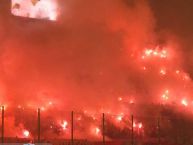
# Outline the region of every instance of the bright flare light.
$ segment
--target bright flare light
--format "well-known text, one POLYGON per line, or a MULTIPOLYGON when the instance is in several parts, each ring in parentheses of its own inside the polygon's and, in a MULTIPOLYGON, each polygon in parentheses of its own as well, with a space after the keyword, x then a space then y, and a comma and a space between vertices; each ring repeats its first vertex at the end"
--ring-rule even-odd
POLYGON ((160 71, 161 76, 162 75, 166 75, 166 71, 165 68, 162 68, 160 71))
POLYGON ((162 98, 165 102, 166 101, 169 99, 169 90, 166 90, 162 96, 162 98))
POLYGON ((183 80, 189 80, 190 79, 188 75, 189 74, 184 74, 183 76, 183 80))
POLYGON ((123 99, 124 98, 120 97, 119 96, 118 101, 122 101, 123 99))
POLYGON ((52 105, 53 105, 53 103, 51 101, 47 104, 52 105))
POLYGON ((95 126, 92 126, 91 129, 91 133, 95 136, 99 136, 101 132, 100 128, 95 126))
POLYGON ((135 122, 134 121, 133 126, 135 128, 137 126, 135 122))
POLYGON ((24 130, 23 133, 24 137, 28 138, 30 134, 31 133, 27 130, 24 130))
POLYGON ((144 66, 143 69, 144 71, 148 69, 144 66))
POLYGON ((152 57, 167 58, 168 57, 168 53, 166 49, 164 48, 163 47, 162 51, 160 47, 156 47, 155 49, 151 48, 147 48, 144 52, 143 57, 142 55, 142 59, 145 59, 147 57, 152 57))
POLYGON ((57 18, 58 14, 57 9, 57 5, 56 0, 12 0, 11 11, 13 15, 18 16, 31 18, 42 19, 46 19, 55 21, 57 18))
POLYGON ((134 104, 134 100, 131 99, 129 102, 130 104, 134 104))
POLYGON ((140 124, 139 122, 138 127, 140 130, 143 126, 143 124, 141 123, 140 124))
POLYGON ((45 107, 41 107, 41 111, 45 111, 45 107))
POLYGON ((117 115, 117 120, 120 121, 122 121, 123 116, 119 115, 118 117, 117 115))
POLYGON ((100 130, 97 126, 95 129, 95 134, 98 135, 100 134, 100 130))
POLYGON ((64 131, 65 130, 67 129, 68 122, 67 121, 63 121, 61 125, 64 131))
POLYGON ((176 74, 179 74, 181 72, 178 70, 176 70, 176 74))
POLYGON ((186 108, 188 105, 188 103, 186 99, 183 99, 181 102, 181 104, 185 106, 186 108))

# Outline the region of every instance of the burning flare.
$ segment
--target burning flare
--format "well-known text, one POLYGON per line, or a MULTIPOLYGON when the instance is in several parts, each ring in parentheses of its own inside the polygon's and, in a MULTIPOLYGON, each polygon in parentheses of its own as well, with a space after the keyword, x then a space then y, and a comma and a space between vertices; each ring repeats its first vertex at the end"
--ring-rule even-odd
POLYGON ((12 0, 12 2, 11 11, 13 15, 18 16, 31 18, 44 19, 53 20, 53 21, 57 20, 58 13, 57 9, 57 5, 56 0, 12 0))

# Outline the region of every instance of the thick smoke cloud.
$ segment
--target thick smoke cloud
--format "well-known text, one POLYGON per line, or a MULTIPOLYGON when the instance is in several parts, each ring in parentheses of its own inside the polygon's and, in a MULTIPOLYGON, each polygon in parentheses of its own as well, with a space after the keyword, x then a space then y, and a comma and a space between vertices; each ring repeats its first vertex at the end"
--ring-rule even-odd
MULTIPOLYGON (((153 31, 154 21, 151 10, 147 2, 143 1, 134 1, 130 4, 125 1, 114 0, 101 2, 97 1, 59 1, 61 6, 60 11, 60 15, 57 22, 49 22, 38 20, 23 20, 9 16, 5 17, 2 12, 3 21, 1 34, 7 33, 7 36, 2 36, 1 54, 3 79, 2 82, 6 89, 4 93, 5 100, 18 103, 22 100, 23 104, 31 101, 40 102, 50 97, 56 100, 61 100, 65 105, 69 104, 68 107, 81 105, 94 106, 99 105, 104 106, 101 101, 110 102, 109 99, 116 98, 120 95, 128 95, 139 86, 128 80, 129 72, 134 74, 133 70, 128 70, 124 59, 130 58, 130 53, 134 50, 140 49, 149 42, 153 31), (6 28, 9 32, 3 32, 6 28)), ((131 65, 133 64, 127 60, 131 65)))
MULTIPOLYGON (((178 101, 178 97, 182 97, 191 94, 192 83, 189 77, 183 70, 183 51, 180 46, 181 39, 168 31, 164 32, 160 30, 149 2, 145 0, 107 0, 103 1, 95 0, 58 0, 59 6, 58 10, 59 14, 57 21, 38 20, 15 17, 9 14, 9 1, 3 0, 1 4, 0 16, 0 102, 11 108, 7 120, 11 128, 15 127, 16 133, 21 128, 28 128, 34 135, 36 131, 32 125, 35 119, 23 119, 20 111, 12 109, 15 107, 20 108, 31 107, 35 108, 39 107, 43 110, 48 110, 49 117, 45 118, 44 131, 54 122, 57 123, 64 113, 56 113, 52 109, 69 111, 74 110, 86 111, 91 110, 102 112, 112 111, 114 114, 122 112, 129 114, 131 110, 127 105, 133 101, 140 103, 151 103, 159 100, 164 92, 167 99, 167 89, 171 89, 171 94, 178 101), (159 60, 155 59, 144 61, 142 58, 145 48, 154 47, 158 44, 167 46, 169 54, 166 60, 159 60), (124 99, 125 103, 121 104, 117 102, 119 98, 124 99), (165 70, 166 65, 167 76, 164 76, 165 70), (190 81, 185 82, 184 78, 190 81), (53 105, 51 109, 49 105, 53 105)), ((26 110, 25 118, 30 118, 29 114, 33 116, 34 114, 26 110)), ((10 129, 7 134, 13 134, 10 129)), ((158 48, 160 52, 163 48, 158 48)), ((56 124, 56 128, 61 129, 56 124)))
POLYGON ((155 1, 151 0, 150 3, 153 11, 156 18, 156 30, 159 32, 169 35, 170 40, 171 39, 171 35, 177 37, 178 39, 177 41, 182 45, 181 50, 183 54, 183 60, 184 58, 183 66, 186 71, 192 76, 192 41, 193 27, 192 29, 193 23, 192 18, 191 18, 193 1, 191 0, 184 1, 180 0, 171 0, 169 1, 165 0, 161 0, 155 1))

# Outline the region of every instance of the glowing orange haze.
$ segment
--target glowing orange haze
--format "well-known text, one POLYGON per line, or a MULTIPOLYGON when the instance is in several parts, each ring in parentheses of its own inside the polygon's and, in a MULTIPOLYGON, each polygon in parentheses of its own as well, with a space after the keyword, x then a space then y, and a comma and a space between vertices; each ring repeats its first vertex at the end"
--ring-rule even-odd
MULTIPOLYGON (((120 127, 131 128, 131 124, 125 123, 133 112, 133 106, 136 104, 169 104, 176 102, 175 109, 184 108, 189 112, 192 112, 193 84, 188 72, 184 68, 182 64, 183 58, 179 50, 181 46, 176 41, 164 38, 164 43, 160 44, 156 37, 155 26, 155 19, 152 11, 147 1, 139 0, 134 0, 132 4, 117 0, 43 0, 39 1, 33 0, 12 0, 12 14, 25 17, 43 19, 54 20, 54 22, 46 21, 23 21, 19 18, 8 17, 5 12, 0 13, 0 40, 4 40, 0 47, 1 52, 0 59, 0 103, 5 106, 6 120, 7 127, 6 132, 6 136, 32 137, 36 136, 37 132, 34 124, 37 124, 37 108, 41 108, 43 135, 47 137, 70 137, 70 111, 75 110, 76 134, 77 138, 88 136, 99 139, 101 136, 101 121, 102 113, 106 114, 113 125, 120 127), (62 7, 59 12, 58 6, 62 7)), ((135 120, 134 125, 135 131, 143 132, 145 125, 142 120, 135 120)))

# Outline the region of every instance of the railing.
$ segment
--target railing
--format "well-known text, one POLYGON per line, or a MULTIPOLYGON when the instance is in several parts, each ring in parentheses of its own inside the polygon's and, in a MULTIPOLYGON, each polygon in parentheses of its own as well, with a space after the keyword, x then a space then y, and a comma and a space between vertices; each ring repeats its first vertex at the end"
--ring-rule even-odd
POLYGON ((2 112, 1 117, 2 121, 1 128, 1 143, 20 142, 45 143, 50 143, 58 145, 109 145, 107 144, 116 145, 121 145, 126 144, 132 145, 143 144, 170 145, 174 144, 177 145, 185 145, 193 141, 191 136, 191 132, 193 129, 193 124, 191 127, 191 121, 178 117, 173 114, 167 115, 159 114, 158 116, 144 115, 134 115, 102 113, 96 113, 80 112, 72 111, 52 112, 50 111, 45 113, 42 109, 37 109, 36 111, 22 110, 15 110, 15 112, 8 111, 2 106, 2 112), (12 129, 10 124, 14 124, 18 128, 12 131, 17 134, 12 135, 10 130, 12 129), (11 117, 14 116, 14 121, 10 123, 11 117), (24 131, 22 136, 19 133, 22 129, 24 131), (19 127, 21 130, 17 130, 19 127))

